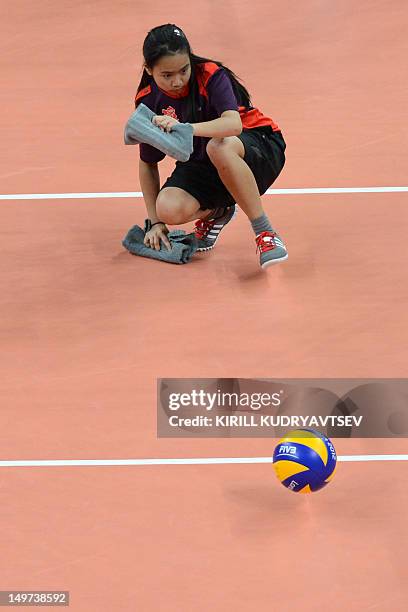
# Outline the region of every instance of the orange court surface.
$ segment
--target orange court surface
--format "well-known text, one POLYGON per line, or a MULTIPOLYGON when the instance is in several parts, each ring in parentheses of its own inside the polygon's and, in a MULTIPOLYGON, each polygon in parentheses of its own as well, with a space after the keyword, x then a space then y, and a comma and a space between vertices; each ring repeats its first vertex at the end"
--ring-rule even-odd
MULTIPOLYGON (((271 458, 278 438, 159 438, 156 431, 157 378, 407 378, 408 87, 408 6, 404 0, 304 0, 296 4, 267 0, 220 2, 210 0, 193 2, 2 0, 0 47, 1 111, 1 302, 0 591, 69 591, 72 612, 265 612, 269 611, 398 612, 408 611, 407 528, 408 500, 408 446, 406 438, 362 438, 333 440, 340 459, 334 481, 320 492, 300 496, 284 489, 275 477, 271 458), (259 109, 278 123, 287 143, 287 165, 261 202, 288 246, 289 260, 261 272, 250 222, 240 210, 212 253, 198 253, 188 265, 178 266, 129 255, 120 242, 132 224, 143 225, 146 213, 138 177, 138 147, 124 147, 122 130, 131 112, 142 69, 142 43, 149 29, 169 21, 183 28, 196 54, 220 60, 241 78, 259 109)), ((168 157, 159 165, 162 182, 170 175, 175 163, 168 157)))

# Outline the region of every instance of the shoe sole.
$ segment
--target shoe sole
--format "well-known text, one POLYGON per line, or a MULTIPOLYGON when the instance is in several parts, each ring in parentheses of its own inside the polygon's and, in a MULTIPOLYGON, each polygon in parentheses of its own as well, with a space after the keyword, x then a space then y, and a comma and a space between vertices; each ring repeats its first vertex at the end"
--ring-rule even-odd
POLYGON ((215 242, 212 246, 206 247, 197 248, 196 252, 205 252, 209 251, 213 249, 215 245, 215 242))
POLYGON ((261 265, 262 269, 265 269, 271 266, 284 261, 288 259, 288 253, 286 256, 276 259, 270 260, 266 262, 261 265))
POLYGON ((205 247, 201 247, 197 248, 196 252, 204 252, 212 250, 215 246, 215 245, 218 240, 221 233, 225 226, 229 223, 236 217, 237 213, 237 205, 231 218, 228 222, 228 223, 223 226, 216 238, 211 246, 205 247))

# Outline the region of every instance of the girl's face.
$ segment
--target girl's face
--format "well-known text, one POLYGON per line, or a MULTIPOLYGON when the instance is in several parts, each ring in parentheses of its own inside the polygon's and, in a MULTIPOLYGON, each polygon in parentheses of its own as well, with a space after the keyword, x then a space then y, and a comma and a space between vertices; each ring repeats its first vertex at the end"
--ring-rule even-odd
POLYGON ((183 52, 172 55, 163 56, 160 60, 158 60, 152 69, 146 68, 148 74, 152 76, 160 89, 175 94, 180 93, 188 83, 191 73, 191 65, 188 53, 183 52))

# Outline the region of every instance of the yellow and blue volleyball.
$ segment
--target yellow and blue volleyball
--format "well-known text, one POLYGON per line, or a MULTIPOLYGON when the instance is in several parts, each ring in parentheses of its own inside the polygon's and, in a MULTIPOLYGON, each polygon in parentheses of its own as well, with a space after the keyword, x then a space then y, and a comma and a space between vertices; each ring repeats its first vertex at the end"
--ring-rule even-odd
POLYGON ((286 488, 295 492, 304 493, 310 493, 322 489, 333 477, 336 469, 337 457, 333 444, 328 438, 319 432, 312 429, 299 429, 289 433, 279 441, 274 451, 273 458, 273 464, 277 477, 286 488))

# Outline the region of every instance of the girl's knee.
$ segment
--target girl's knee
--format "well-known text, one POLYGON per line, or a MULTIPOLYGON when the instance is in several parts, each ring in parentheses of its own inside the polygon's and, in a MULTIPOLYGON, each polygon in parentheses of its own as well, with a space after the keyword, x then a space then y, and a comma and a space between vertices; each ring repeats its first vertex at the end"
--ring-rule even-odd
POLYGON ((219 162, 223 163, 232 157, 238 155, 243 158, 245 151, 242 142, 236 137, 226 137, 224 138, 211 138, 207 144, 206 149, 210 160, 215 164, 219 162))
POLYGON ((166 188, 160 191, 156 201, 156 210, 158 218, 165 223, 172 225, 187 223, 189 215, 182 197, 169 193, 166 188))
POLYGON ((207 153, 211 160, 225 154, 225 153, 228 148, 225 143, 225 139, 221 138, 211 138, 208 142, 206 146, 207 153))

